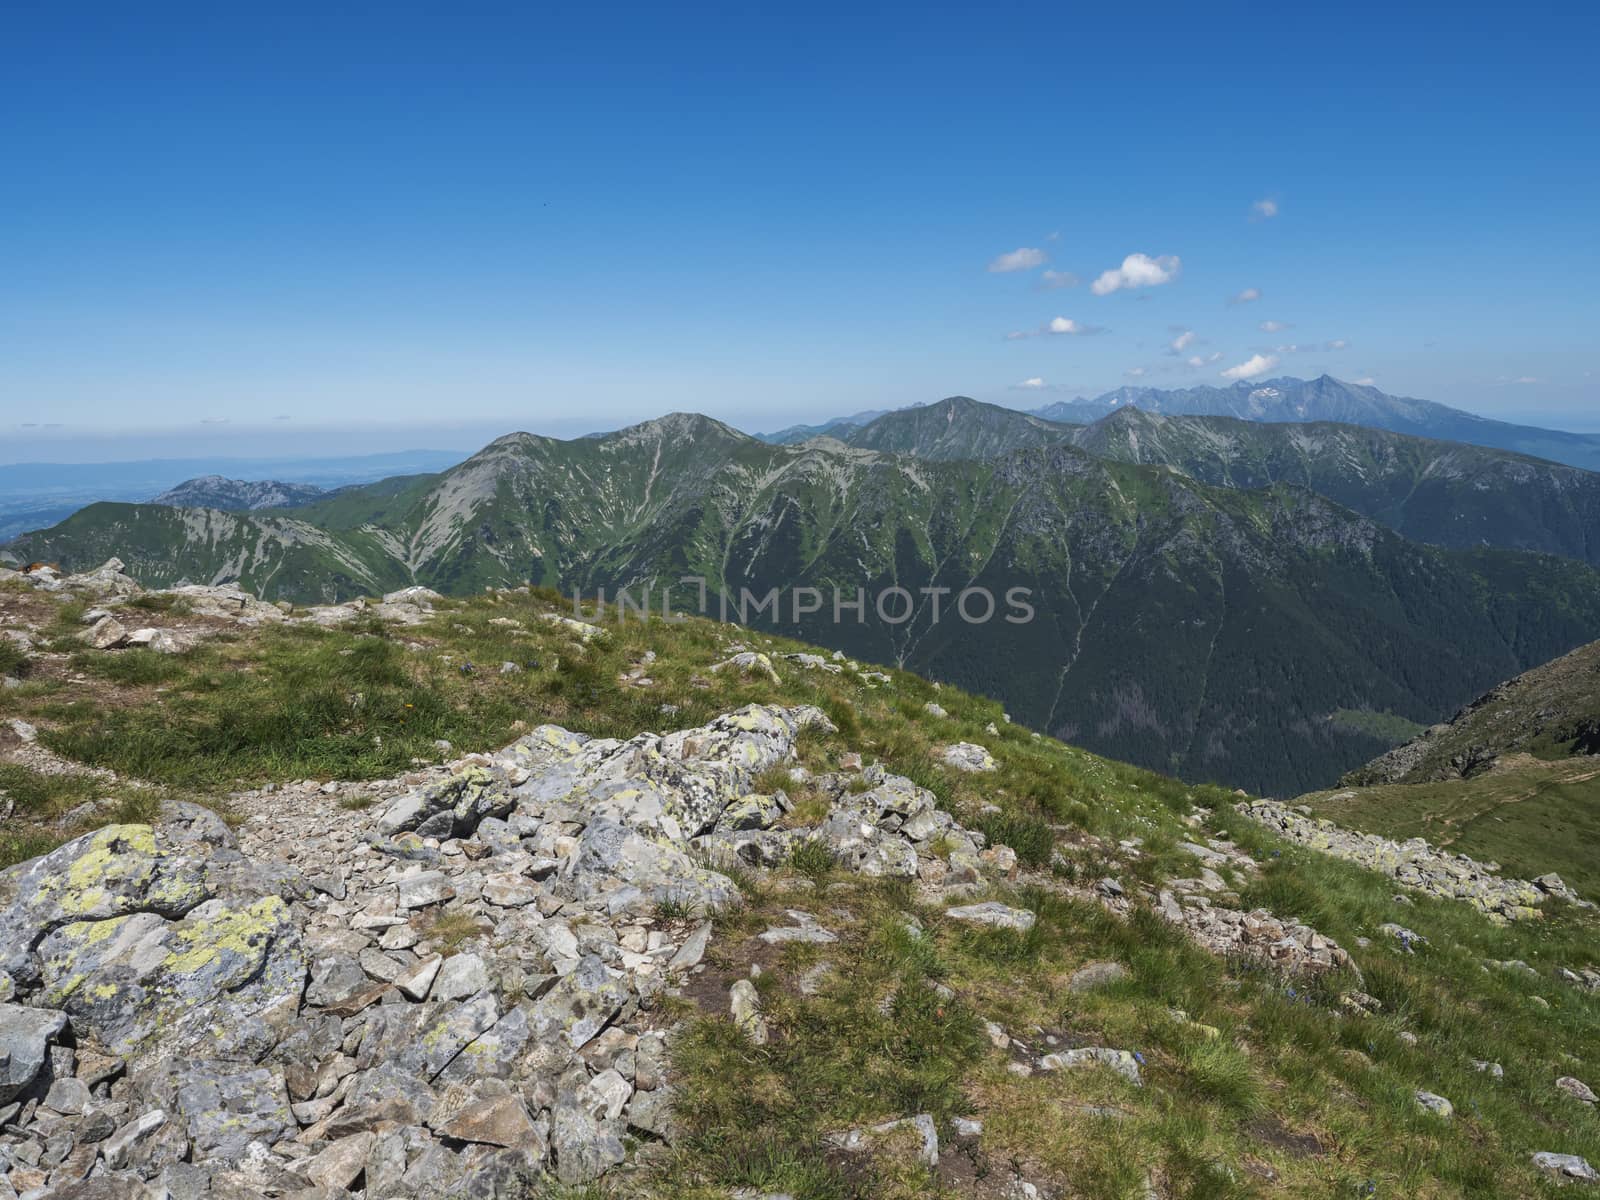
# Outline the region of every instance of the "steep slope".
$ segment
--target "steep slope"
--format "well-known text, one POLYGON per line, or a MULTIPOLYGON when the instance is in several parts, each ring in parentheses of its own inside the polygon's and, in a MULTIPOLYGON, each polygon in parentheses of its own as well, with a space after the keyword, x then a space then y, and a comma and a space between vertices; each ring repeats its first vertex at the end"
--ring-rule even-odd
POLYGON ((1505 758, 1524 754, 1547 760, 1600 754, 1600 642, 1593 642, 1500 684, 1457 712, 1448 723, 1436 726, 1347 775, 1341 782, 1354 786, 1385 783, 1411 784, 1473 776, 1491 770, 1505 758))
POLYGON ((1068 439, 1072 429, 1018 411, 957 396, 933 404, 884 414, 866 426, 832 434, 853 447, 939 460, 990 458, 1023 449, 1056 444, 1068 439))
POLYGON ((1134 406, 1149 412, 1176 415, 1229 416, 1259 422, 1334 422, 1364 426, 1435 439, 1508 450, 1592 470, 1600 470, 1600 435, 1576 434, 1496 421, 1431 401, 1391 396, 1374 387, 1345 382, 1325 375, 1311 381, 1283 377, 1263 382, 1241 382, 1228 387, 1203 386, 1169 390, 1126 386, 1090 401, 1058 402, 1035 410, 1034 415, 1057 422, 1091 423, 1122 407, 1134 406))
POLYGON ((1358 426, 1327 423, 1269 424, 1217 416, 1171 416, 1126 406, 1073 433, 1073 443, 1098 457, 1171 466, 1209 484, 1252 489, 1283 481, 1305 487, 1376 520, 1415 540, 1451 547, 1493 546, 1556 553, 1600 565, 1600 474, 1504 451, 1427 439, 1358 426))
POLYGON ((190 479, 152 498, 149 503, 179 507, 208 508, 229 511, 247 511, 268 508, 297 507, 310 503, 326 494, 324 489, 315 485, 290 483, 271 480, 239 480, 213 474, 190 479))
POLYGON ((1004 698, 1020 721, 1141 764, 1281 795, 1324 784, 1384 747, 1357 723, 1327 719, 1341 709, 1433 722, 1484 686, 1593 637, 1600 628, 1600 574, 1564 559, 1496 552, 1451 553, 1418 546, 1328 501, 1282 484, 1258 492, 1212 488, 1167 469, 1100 461, 1069 445, 1048 446, 989 460, 926 461, 818 441, 790 448, 766 445, 703 417, 676 415, 599 438, 564 443, 519 433, 500 439, 456 469, 397 488, 356 489, 287 516, 222 514, 136 506, 100 506, 16 545, 19 556, 93 565, 116 553, 144 580, 237 579, 276 598, 327 599, 419 581, 454 595, 531 580, 585 591, 626 586, 658 610, 666 586, 677 609, 697 607, 695 576, 705 580, 709 612, 783 588, 782 611, 746 608, 747 620, 877 661, 899 663, 1004 698), (988 620, 970 621, 951 611, 958 592, 986 588, 996 606, 988 620), (1013 624, 1012 590, 1024 588, 1033 619, 1013 624), (873 600, 898 586, 911 594, 877 613, 873 600), (817 611, 795 611, 805 588, 818 589, 817 611), (861 590, 867 611, 832 606, 853 601, 861 590))

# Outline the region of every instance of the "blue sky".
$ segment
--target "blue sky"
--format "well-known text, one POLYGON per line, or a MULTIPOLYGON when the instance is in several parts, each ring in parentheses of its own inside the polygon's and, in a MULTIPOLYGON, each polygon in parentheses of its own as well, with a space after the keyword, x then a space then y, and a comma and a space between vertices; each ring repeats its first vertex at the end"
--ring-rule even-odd
POLYGON ((16 459, 110 435, 139 457, 154 433, 183 449, 248 441, 257 449, 471 443, 513 427, 570 433, 691 408, 755 428, 962 393, 1023 407, 1136 382, 1164 386, 1225 382, 1224 369, 1358 379, 1512 420, 1597 429, 1600 90, 1592 64, 1596 10, 1575 4, 1482 15, 1458 7, 1346 5, 1314 13, 1255 5, 1140 6, 1130 17, 1076 6, 635 6, 341 5, 23 5, 0 17, 0 107, 6 170, 0 193, 0 425, 16 459), (1126 277, 1146 287, 1092 286, 1133 257, 1126 277), (1097 333, 1044 333, 1057 317, 1097 333))

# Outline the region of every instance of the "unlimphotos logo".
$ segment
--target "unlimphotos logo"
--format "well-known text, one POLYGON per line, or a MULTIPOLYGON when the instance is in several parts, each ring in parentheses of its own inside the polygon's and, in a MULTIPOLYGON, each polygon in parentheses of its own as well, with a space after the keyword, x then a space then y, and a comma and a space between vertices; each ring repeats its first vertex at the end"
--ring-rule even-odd
POLYGON ((1015 625, 1029 624, 1035 616, 1030 587, 1011 587, 999 599, 990 588, 972 586, 958 590, 948 587, 920 587, 915 590, 897 585, 874 590, 811 587, 771 588, 761 594, 741 586, 736 597, 723 589, 712 590, 704 576, 681 576, 674 585, 652 582, 618 589, 609 598, 606 589, 599 589, 589 609, 576 589, 572 594, 573 616, 588 620, 604 620, 609 616, 619 623, 654 620, 681 621, 691 613, 750 626, 764 619, 775 626, 786 621, 791 625, 865 623, 872 619, 893 627, 915 621, 936 624, 953 618, 969 625, 984 625, 996 620, 1015 625), (693 608, 674 607, 675 590, 693 594, 693 608))

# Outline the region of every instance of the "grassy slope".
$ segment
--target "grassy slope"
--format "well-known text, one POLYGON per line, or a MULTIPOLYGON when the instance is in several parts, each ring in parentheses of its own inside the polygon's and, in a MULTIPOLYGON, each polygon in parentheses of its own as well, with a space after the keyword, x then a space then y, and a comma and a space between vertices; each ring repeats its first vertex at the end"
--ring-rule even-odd
POLYGON ((1552 869, 1586 896, 1600 896, 1600 866, 1593 849, 1600 844, 1600 758, 1591 756, 1552 763, 1523 762, 1465 780, 1338 789, 1305 796, 1296 801, 1339 823, 1401 839, 1416 836, 1482 860, 1499 861, 1510 874, 1526 878, 1552 869))
MULTIPOLYGON (((69 664, 41 656, 25 687, 0 694, 0 717, 25 716, 55 749, 211 801, 235 785, 308 777, 390 775, 449 737, 458 752, 498 747, 540 720, 618 737, 662 725, 661 703, 678 704, 677 727, 752 700, 823 704, 841 733, 806 742, 807 762, 826 768, 851 749, 920 780, 972 823, 984 802, 1001 806, 1004 825, 990 825, 1037 862, 1058 845, 1065 864, 1033 887, 996 893, 1041 914, 1031 935, 972 934, 900 885, 840 877, 815 860, 743 884, 747 905, 720 920, 709 978, 721 984, 757 960, 773 1041, 754 1047, 725 1019, 725 987, 672 1003, 687 1025, 676 1056, 685 1132, 675 1149, 627 1187, 665 1197, 722 1197, 738 1185, 810 1198, 996 1194, 1015 1163, 1032 1181, 1074 1196, 1139 1197, 1148 1171, 1163 1196, 1528 1196, 1545 1187, 1526 1163, 1532 1149, 1575 1151, 1600 1161, 1600 1129, 1592 1113, 1554 1092, 1556 1075, 1600 1076, 1600 1000, 1551 980, 1555 966, 1588 964, 1596 941, 1592 917, 1560 910, 1530 926, 1498 930, 1453 903, 1393 904, 1390 882, 1312 853, 1277 845, 1230 814, 1227 795, 1118 765, 1001 723, 999 705, 895 671, 884 688, 780 664, 781 686, 704 672, 741 632, 699 621, 624 627, 587 650, 532 620, 537 598, 484 597, 453 607, 421 630, 250 630, 173 659, 82 652, 69 664), (1265 865, 1242 898, 1306 920, 1353 950, 1383 1011, 1376 1017, 1338 1015, 1339 980, 1310 986, 1210 957, 1149 916, 1124 923, 1049 888, 1113 871, 1127 884, 1195 871, 1176 847, 1196 802, 1215 808, 1212 830, 1228 830, 1265 865), (941 1185, 905 1158, 846 1159, 825 1149, 827 1131, 919 1113, 980 1115, 986 1128, 964 1183, 941 1185), (1017 1036, 1138 1049, 1146 1061, 1144 1089, 1093 1072, 1016 1078, 982 1036, 980 1020, 996 1020, 1017 1036), (747 939, 798 905, 816 911, 842 938, 827 954, 837 968, 815 997, 793 986, 818 951, 796 946, 775 955, 747 939), (933 764, 930 747, 962 737, 989 745, 1001 765, 993 776, 959 776, 933 764), (1104 993, 1072 994, 1063 985, 1070 970, 1099 958, 1125 963, 1132 978, 1104 993), (1377 928, 1398 919, 1432 940, 1416 955, 1400 955, 1377 928), (619 687, 616 676, 648 648, 659 653, 650 690, 619 687), (1410 1096, 1420 1086, 1450 1096, 1458 1114, 1449 1124, 1419 1113, 1410 1096), (1540 977, 1482 970, 1485 958, 1529 961, 1540 977), (1473 1072, 1470 1058, 1502 1061, 1503 1081, 1473 1072), (1174 1006, 1220 1031, 1216 1039, 1171 1016, 1174 1006), (1116 843, 1142 837, 1141 855, 1127 862, 1116 843), (524 621, 529 634, 488 623, 496 616, 524 621), (935 697, 951 716, 934 721, 922 707, 935 697), (927 936, 906 934, 905 913, 917 915, 927 936), (1115 1107, 1122 1119, 1094 1115, 1089 1104, 1115 1107), (524 663, 522 673, 499 675, 500 661, 524 663)), ((7 779, 35 816, 66 806, 21 777, 7 779)), ((27 824, 30 854, 68 832, 27 824)))
POLYGON ((1348 773, 1341 782, 1352 785, 1413 784, 1474 774, 1487 768, 1497 757, 1523 754, 1546 760, 1600 753, 1600 642, 1591 642, 1498 685, 1458 712, 1445 727, 1429 732, 1348 773))

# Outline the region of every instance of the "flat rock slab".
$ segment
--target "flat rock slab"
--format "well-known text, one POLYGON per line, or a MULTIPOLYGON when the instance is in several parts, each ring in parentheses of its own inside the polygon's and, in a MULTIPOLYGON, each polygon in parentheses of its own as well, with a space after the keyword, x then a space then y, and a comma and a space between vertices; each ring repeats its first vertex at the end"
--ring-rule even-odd
POLYGON ((1032 928, 1036 921, 1036 914, 1028 910, 1013 908, 995 901, 990 901, 946 910, 947 917, 967 924, 1026 932, 1032 928))

